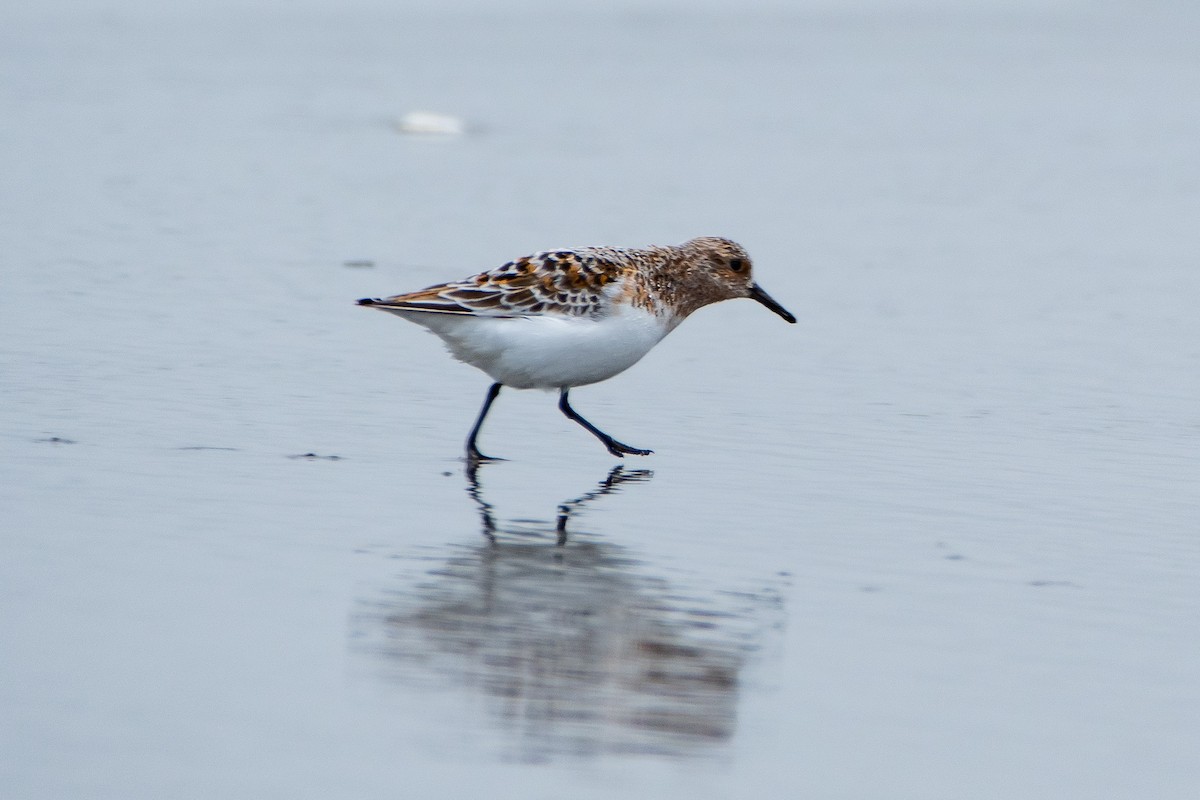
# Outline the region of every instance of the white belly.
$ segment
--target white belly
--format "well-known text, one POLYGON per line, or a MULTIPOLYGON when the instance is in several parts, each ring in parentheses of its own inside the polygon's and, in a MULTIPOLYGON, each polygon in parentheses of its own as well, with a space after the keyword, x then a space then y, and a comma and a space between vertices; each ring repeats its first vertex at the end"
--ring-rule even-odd
POLYGON ((403 312, 398 315, 422 325, 441 337, 455 357, 482 370, 498 382, 514 388, 558 389, 584 385, 606 380, 632 366, 654 347, 673 327, 663 319, 635 309, 629 309, 601 319, 548 316, 512 318, 494 318, 414 312, 403 312))

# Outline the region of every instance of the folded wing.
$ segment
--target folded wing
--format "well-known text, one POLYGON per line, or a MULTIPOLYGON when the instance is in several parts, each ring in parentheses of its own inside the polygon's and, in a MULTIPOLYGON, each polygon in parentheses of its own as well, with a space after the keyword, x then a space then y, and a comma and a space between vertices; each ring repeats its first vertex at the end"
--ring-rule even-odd
POLYGON ((551 314, 570 316, 597 316, 602 308, 602 292, 606 286, 619 278, 619 266, 599 257, 599 251, 547 251, 513 261, 493 270, 460 281, 433 286, 414 292, 383 298, 363 298, 357 304, 394 312, 405 311, 439 314, 481 316, 499 318, 551 314))

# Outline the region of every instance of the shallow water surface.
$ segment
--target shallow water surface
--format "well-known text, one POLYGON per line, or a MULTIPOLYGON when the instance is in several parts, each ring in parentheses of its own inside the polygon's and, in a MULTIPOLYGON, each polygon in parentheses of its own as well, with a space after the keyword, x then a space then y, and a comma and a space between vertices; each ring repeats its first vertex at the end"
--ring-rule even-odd
POLYGON ((1191 8, 1169 4, 761 4, 621 4, 605 10, 527 2, 506 9, 359 1, 333 6, 49 4, 0 12, 0 151, 8 156, 0 196, 0 643, 0 795, 7 797, 449 797, 1194 798, 1200 790, 1200 543, 1200 323, 1194 229, 1200 214, 1200 67, 1191 8), (656 453, 619 462, 558 411, 552 393, 504 392, 489 416, 480 447, 507 460, 468 470, 458 456, 488 384, 415 326, 355 307, 353 301, 457 278, 547 246, 679 242, 696 235, 729 235, 749 248, 760 283, 800 320, 792 326, 746 300, 704 308, 625 375, 571 393, 578 412, 621 440, 656 453), (461 133, 412 133, 410 111, 433 111, 464 122, 461 133), (583 34, 604 44, 580 59, 562 56, 583 34))

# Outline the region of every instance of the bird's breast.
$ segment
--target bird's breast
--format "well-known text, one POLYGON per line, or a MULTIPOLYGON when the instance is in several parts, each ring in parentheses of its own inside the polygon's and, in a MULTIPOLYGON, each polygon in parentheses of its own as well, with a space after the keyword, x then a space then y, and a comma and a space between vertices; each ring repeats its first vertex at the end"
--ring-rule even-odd
POLYGON ((585 385, 605 380, 629 368, 650 351, 670 330, 664 319, 637 309, 629 309, 598 318, 545 315, 501 319, 477 317, 458 318, 457 323, 434 331, 444 339, 456 357, 484 371, 495 380, 511 387, 552 389, 585 385))

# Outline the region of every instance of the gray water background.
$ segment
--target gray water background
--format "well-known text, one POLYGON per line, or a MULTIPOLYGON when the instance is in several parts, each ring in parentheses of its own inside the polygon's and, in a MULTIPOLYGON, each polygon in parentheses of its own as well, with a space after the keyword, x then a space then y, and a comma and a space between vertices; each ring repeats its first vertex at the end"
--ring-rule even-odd
POLYGON ((0 789, 2 797, 447 797, 1192 798, 1200 794, 1200 407, 1200 56, 1197 6, 1180 2, 452 3, 11 3, 0 9, 0 789), (578 410, 625 442, 657 451, 622 468, 539 392, 502 394, 483 437, 484 450, 510 458, 469 475, 457 458, 488 381, 414 326, 354 307, 354 298, 420 288, 551 246, 672 243, 698 235, 729 235, 749 248, 760 282, 801 320, 795 327, 743 300, 702 310, 627 374, 572 394, 578 410), (396 121, 421 108, 465 119, 464 136, 405 136, 396 121))

